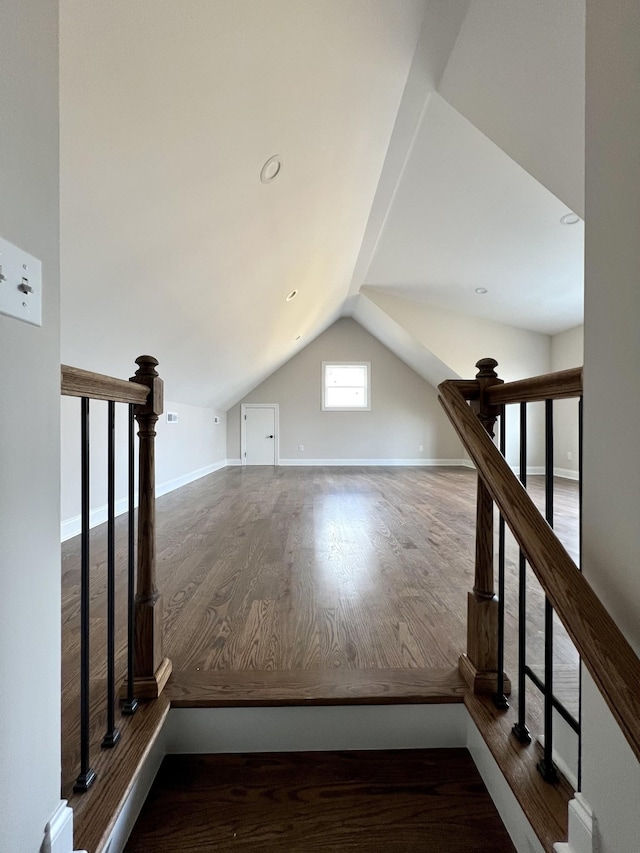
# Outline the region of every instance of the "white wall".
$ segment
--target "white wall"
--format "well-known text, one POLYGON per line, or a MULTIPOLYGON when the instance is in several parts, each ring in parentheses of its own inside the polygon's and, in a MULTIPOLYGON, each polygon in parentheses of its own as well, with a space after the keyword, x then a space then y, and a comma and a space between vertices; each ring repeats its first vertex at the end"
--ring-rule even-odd
MULTIPOLYGON (((635 649, 640 654, 640 525, 637 518, 640 505, 640 454, 638 450, 638 425, 640 421, 640 391, 638 382, 640 295, 638 273, 640 266, 640 160, 637 147, 640 136, 640 67, 637 60, 640 41, 640 9, 636 0, 587 0, 586 238, 585 335, 584 529, 583 535, 584 573, 635 649)), ((622 742, 615 724, 586 680, 583 706, 584 734, 583 791, 597 818, 602 842, 601 853, 636 853, 640 836, 640 767, 626 743, 622 742)))
POLYGON ((398 297, 367 286, 363 292, 431 350, 460 376, 464 378, 473 378, 476 372, 475 365, 480 358, 491 357, 497 359, 499 376, 507 382, 547 372, 550 364, 550 338, 546 335, 398 297))
MULTIPOLYGON (((160 416, 156 428, 156 495, 159 496, 226 465, 226 412, 164 400, 165 413, 160 416), (166 413, 170 411, 178 413, 178 423, 167 423, 166 413), (219 417, 220 422, 215 425, 214 416, 219 417)), ((62 401, 61 438, 61 538, 64 540, 78 534, 80 530, 80 399, 64 397, 62 401)), ((106 521, 107 487, 106 451, 107 433, 107 403, 95 400, 90 406, 91 448, 91 526, 106 521)), ((127 442, 128 430, 126 406, 116 405, 116 514, 127 510, 127 442)))
MULTIPOLYGON (((462 448, 438 402, 435 389, 419 376, 353 320, 345 318, 338 321, 240 402, 270 402, 280 404, 280 459, 303 462, 307 460, 356 459, 382 459, 406 460, 461 459, 462 448), (321 412, 321 366, 323 361, 371 361, 371 412, 321 412), (298 450, 300 444, 304 445, 304 453, 298 450)), ((228 458, 240 457, 240 404, 228 412, 228 458)))
MULTIPOLYGON (((554 402, 554 465, 556 472, 570 478, 577 478, 579 465, 578 444, 578 400, 559 400, 554 402), (568 452, 572 458, 568 460, 568 452)), ((551 371, 558 371, 581 366, 584 361, 584 327, 582 325, 553 336, 551 340, 551 371)))
POLYGON ((40 849, 45 826, 60 800, 60 566, 59 543, 59 407, 58 84, 57 3, 53 0, 3 0, 0 25, 0 100, 4 127, 0 137, 0 235, 43 261, 43 324, 41 329, 0 315, 0 392, 4 409, 0 424, 0 665, 0 849, 32 853, 40 849))
MULTIPOLYGON (((492 357, 498 361, 497 375, 507 382, 548 372, 550 368, 550 336, 401 298, 367 286, 362 292, 441 363, 447 365, 454 374, 467 380, 476 376, 475 363, 483 357, 492 357)), ((544 460, 543 433, 544 404, 529 404, 528 409, 528 466, 533 467, 541 466, 544 460)), ((519 465, 519 414, 513 406, 507 410, 507 459, 513 467, 519 465)))

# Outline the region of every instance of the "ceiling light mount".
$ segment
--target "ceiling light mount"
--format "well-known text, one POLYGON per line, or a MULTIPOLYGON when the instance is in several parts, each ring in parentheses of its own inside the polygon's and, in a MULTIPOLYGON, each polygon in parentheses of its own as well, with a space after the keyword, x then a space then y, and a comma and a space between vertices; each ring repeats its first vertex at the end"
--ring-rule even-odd
POLYGON ((579 216, 572 212, 563 215, 560 219, 560 223, 564 225, 573 225, 578 224, 581 220, 579 216))
POLYGON ((260 172, 260 179, 262 183, 271 183, 280 174, 283 164, 282 156, 274 155, 268 159, 263 166, 260 172))
POLYGON ((488 292, 487 288, 481 287, 477 287, 479 288, 475 288, 475 293, 480 295, 484 295, 488 292))
POLYGON ((294 289, 286 296, 286 300, 284 301, 288 302, 292 301, 298 294, 298 290, 294 289))

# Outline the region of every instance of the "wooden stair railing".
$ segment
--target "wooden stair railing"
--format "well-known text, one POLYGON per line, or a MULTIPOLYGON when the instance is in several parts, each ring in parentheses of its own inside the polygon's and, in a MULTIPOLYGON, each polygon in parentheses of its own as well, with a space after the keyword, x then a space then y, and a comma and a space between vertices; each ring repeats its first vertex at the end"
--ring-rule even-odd
POLYGON ((109 550, 107 573, 107 622, 109 635, 107 653, 108 698, 107 703, 108 731, 102 744, 104 748, 116 746, 120 735, 114 717, 115 695, 114 652, 115 551, 114 542, 115 498, 114 458, 115 450, 115 404, 129 404, 129 515, 128 672, 127 681, 120 691, 124 714, 134 714, 139 700, 159 698, 171 672, 171 661, 163 655, 162 619, 162 600, 156 585, 155 501, 155 426, 163 408, 163 383, 156 370, 158 360, 144 354, 137 359, 138 370, 129 381, 61 365, 61 395, 82 398, 82 459, 81 622, 80 710, 81 771, 73 790, 80 792, 88 790, 96 777, 89 760, 90 736, 89 703, 90 664, 89 645, 90 624, 89 567, 89 401, 94 400, 108 401, 108 536, 109 550), (139 449, 138 470, 138 523, 136 561, 134 566, 134 536, 133 517, 134 417, 138 424, 139 449))
MULTIPOLYGON (((450 420, 476 467, 481 488, 483 509, 478 511, 478 518, 485 526, 489 517, 488 502, 495 501, 549 600, 554 608, 635 755, 640 761, 640 691, 640 660, 598 597, 538 510, 532 500, 492 441, 486 427, 491 408, 505 403, 567 398, 581 395, 583 370, 579 368, 506 384, 486 373, 497 364, 492 360, 478 362, 480 373, 476 381, 447 380, 439 386, 440 400, 450 420)), ((489 607, 484 614, 480 605, 494 589, 488 579, 487 564, 481 560, 476 569, 476 581, 473 596, 481 601, 472 605, 479 616, 470 627, 477 636, 471 639, 468 657, 479 675, 495 675, 493 647, 494 615, 489 607), (474 646, 491 646, 489 657, 471 658, 476 653, 474 646), (482 667, 488 664, 490 669, 483 673, 482 667)), ((479 536, 486 543, 490 537, 486 530, 479 536)), ((481 693, 483 685, 475 683, 474 687, 481 693)))

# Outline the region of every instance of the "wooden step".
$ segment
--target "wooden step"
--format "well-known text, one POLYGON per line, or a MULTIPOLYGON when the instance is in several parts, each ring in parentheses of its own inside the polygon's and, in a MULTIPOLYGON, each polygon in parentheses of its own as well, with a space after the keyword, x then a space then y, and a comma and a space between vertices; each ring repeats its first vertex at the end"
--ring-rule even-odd
POLYGON ((121 732, 120 743, 112 750, 98 750, 92 757, 92 766, 98 776, 94 785, 85 793, 72 795, 68 801, 74 812, 74 848, 92 853, 101 853, 111 833, 142 766, 164 724, 170 706, 167 697, 161 696, 158 700, 141 704, 133 717, 122 717, 118 722, 121 732))
POLYGON ((465 697, 465 705, 544 849, 548 853, 553 853, 553 844, 567 840, 568 828, 568 804, 574 795, 573 788, 561 774, 557 784, 546 783, 536 768, 542 756, 542 750, 538 743, 521 744, 512 733, 511 729, 517 718, 514 710, 498 711, 489 697, 470 694, 465 697))
POLYGON ((431 704, 462 703, 468 690, 457 668, 442 669, 377 669, 365 670, 341 669, 310 671, 255 671, 179 671, 172 674, 165 691, 173 708, 197 708, 308 705, 406 704, 410 703, 431 704))
POLYGON ((373 853, 405 853, 412 850, 440 853, 511 853, 515 850, 467 750, 461 749, 271 753, 211 755, 167 755, 126 847, 124 853, 175 853, 179 851, 244 851, 278 853, 316 853, 340 850, 373 853))

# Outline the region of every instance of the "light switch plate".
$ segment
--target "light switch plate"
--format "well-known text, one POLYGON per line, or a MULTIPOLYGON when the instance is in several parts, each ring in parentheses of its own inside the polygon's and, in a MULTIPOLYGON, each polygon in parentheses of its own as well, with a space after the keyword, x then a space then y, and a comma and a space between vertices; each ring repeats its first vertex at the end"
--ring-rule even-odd
POLYGON ((7 315, 37 326, 42 326, 42 265, 40 261, 0 237, 0 313, 7 315))

